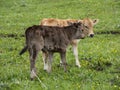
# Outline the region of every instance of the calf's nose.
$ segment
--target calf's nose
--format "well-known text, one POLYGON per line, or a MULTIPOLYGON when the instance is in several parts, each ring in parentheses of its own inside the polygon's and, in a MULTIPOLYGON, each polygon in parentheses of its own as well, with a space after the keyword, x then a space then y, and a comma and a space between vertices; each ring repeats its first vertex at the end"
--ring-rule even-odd
POLYGON ((94 34, 90 34, 90 37, 94 37, 94 34))

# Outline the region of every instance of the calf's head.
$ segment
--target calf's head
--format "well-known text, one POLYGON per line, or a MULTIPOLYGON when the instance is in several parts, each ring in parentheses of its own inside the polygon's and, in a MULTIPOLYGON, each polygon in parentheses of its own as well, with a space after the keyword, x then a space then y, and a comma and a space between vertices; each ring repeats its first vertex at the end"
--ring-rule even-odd
POLYGON ((68 22, 68 25, 72 26, 71 25, 73 26, 75 30, 74 34, 73 39, 84 39, 85 38, 84 29, 84 25, 80 22, 72 23, 74 22, 68 22))
POLYGON ((100 20, 96 19, 93 20, 89 18, 86 18, 82 20, 78 20, 84 25, 83 27, 84 33, 86 36, 93 37, 94 36, 94 32, 93 29, 94 25, 96 25, 99 21, 100 20))

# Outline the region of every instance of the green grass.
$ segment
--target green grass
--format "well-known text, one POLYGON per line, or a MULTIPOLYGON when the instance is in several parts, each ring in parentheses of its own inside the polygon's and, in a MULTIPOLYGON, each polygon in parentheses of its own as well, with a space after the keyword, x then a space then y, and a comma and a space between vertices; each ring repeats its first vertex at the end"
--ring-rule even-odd
POLYGON ((61 0, 1 0, 0 3, 0 90, 120 90, 120 62, 119 64, 120 58, 120 1, 118 0, 61 0), (69 72, 65 73, 62 67, 58 67, 59 62, 60 58, 58 54, 54 54, 54 59, 52 67, 52 73, 50 74, 46 73, 43 69, 43 62, 40 53, 36 63, 38 77, 33 81, 31 81, 29 76, 30 72, 29 68, 30 66, 28 52, 21 56, 18 55, 19 51, 23 48, 25 42, 25 38, 20 36, 24 34, 26 28, 32 25, 37 24, 44 18, 59 18, 66 19, 70 18, 81 19, 87 17, 94 19, 99 18, 99 23, 93 28, 96 34, 94 38, 87 38, 79 42, 79 57, 81 64, 81 68, 76 68, 74 58, 70 45, 67 52, 68 71, 69 72), (118 33, 116 34, 112 34, 111 31, 118 33), (40 83, 39 78, 41 81, 40 83))

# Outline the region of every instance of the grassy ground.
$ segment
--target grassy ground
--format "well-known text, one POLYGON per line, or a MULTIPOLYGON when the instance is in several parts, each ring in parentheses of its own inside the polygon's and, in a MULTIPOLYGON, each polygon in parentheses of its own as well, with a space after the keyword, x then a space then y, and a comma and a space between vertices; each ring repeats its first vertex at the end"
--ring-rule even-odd
POLYGON ((120 58, 120 1, 118 0, 62 0, 1 0, 0 3, 0 90, 57 90, 120 90, 120 62, 119 64, 120 58), (54 55, 54 60, 52 69, 53 69, 51 74, 46 73, 43 69, 43 64, 41 54, 38 57, 36 65, 38 73, 38 77, 34 81, 30 81, 29 70, 29 60, 28 53, 26 53, 22 56, 18 55, 19 51, 21 50, 23 46, 25 41, 24 37, 20 36, 24 34, 25 28, 35 24, 39 24, 40 20, 44 18, 61 18, 66 19, 70 18, 81 19, 87 17, 94 19, 97 18, 99 19, 99 23, 95 26, 94 30, 96 34, 94 38, 87 38, 80 41, 79 46, 79 57, 82 67, 78 69, 75 65, 75 62, 71 47, 68 48, 67 57, 68 67, 68 71, 69 72, 65 73, 62 67, 58 67, 60 56, 57 54, 54 55))

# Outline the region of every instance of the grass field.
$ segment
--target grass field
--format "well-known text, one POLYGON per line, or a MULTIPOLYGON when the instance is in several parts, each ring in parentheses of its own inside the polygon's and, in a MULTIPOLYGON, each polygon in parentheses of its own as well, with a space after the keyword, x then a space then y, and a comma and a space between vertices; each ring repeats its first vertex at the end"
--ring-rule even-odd
POLYGON ((0 90, 120 90, 120 1, 118 0, 0 0, 0 90), (69 72, 65 73, 62 67, 58 67, 59 62, 60 58, 58 54, 54 54, 54 59, 52 67, 52 73, 50 74, 46 73, 43 69, 43 64, 42 59, 40 53, 37 60, 36 65, 38 73, 38 77, 33 81, 30 80, 29 72, 30 73, 29 66, 30 68, 29 61, 29 57, 28 52, 21 56, 18 55, 20 50, 24 47, 25 39, 23 36, 26 28, 32 25, 37 24, 44 18, 54 18, 69 19, 67 18, 82 19, 88 17, 94 19, 99 19, 99 23, 94 27, 95 37, 93 38, 87 38, 79 42, 79 59, 81 63, 81 68, 76 68, 74 58, 70 45, 67 52, 68 71, 69 72))

